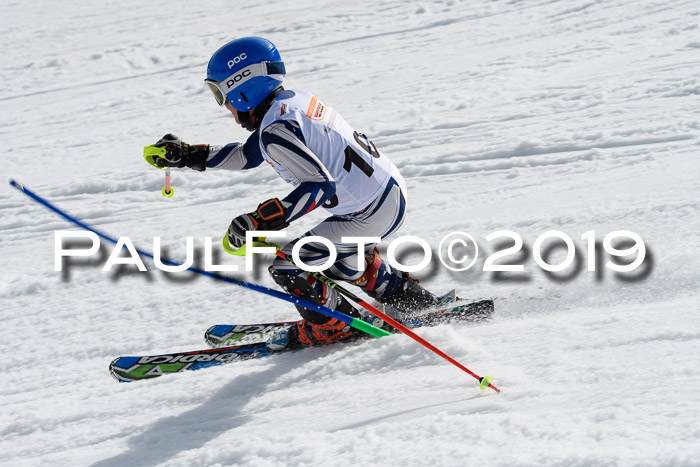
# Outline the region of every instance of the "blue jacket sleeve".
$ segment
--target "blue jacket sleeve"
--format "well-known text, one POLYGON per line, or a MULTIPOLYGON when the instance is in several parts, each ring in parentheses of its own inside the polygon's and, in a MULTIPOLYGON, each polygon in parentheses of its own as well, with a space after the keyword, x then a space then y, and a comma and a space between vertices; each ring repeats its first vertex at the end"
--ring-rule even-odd
POLYGON ((231 143, 221 147, 210 147, 210 152, 209 157, 206 163, 206 168, 212 168, 228 170, 245 170, 259 166, 264 161, 259 146, 259 132, 255 131, 247 140, 244 144, 236 143, 231 143))
POLYGON ((281 201, 285 209, 285 217, 287 222, 291 222, 299 218, 320 206, 334 195, 336 190, 335 182, 331 181, 326 181, 322 182, 304 182, 299 185, 287 196, 281 201))

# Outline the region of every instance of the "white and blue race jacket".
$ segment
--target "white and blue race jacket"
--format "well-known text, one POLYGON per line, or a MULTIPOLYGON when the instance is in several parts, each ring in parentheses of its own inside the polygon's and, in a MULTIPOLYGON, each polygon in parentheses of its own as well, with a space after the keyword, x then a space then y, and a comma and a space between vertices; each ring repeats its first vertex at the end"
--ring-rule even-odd
POLYGON ((253 133, 245 144, 232 143, 221 148, 211 147, 207 167, 238 170, 256 167, 264 161, 268 162, 283 179, 296 187, 283 201, 287 220, 291 222, 321 205, 335 215, 349 214, 361 211, 380 195, 397 169, 387 157, 381 154, 367 137, 357 132, 334 110, 309 93, 298 91, 283 90, 273 102, 263 119, 259 130, 253 133))

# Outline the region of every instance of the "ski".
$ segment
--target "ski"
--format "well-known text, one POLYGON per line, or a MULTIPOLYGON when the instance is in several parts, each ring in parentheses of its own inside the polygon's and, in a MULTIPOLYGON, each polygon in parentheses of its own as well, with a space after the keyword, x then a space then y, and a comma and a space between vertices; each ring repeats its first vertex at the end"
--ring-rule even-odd
MULTIPOLYGON (((266 337, 285 327, 296 325, 297 321, 240 325, 216 325, 209 328, 205 334, 205 341, 215 348, 176 353, 148 356, 125 356, 116 358, 110 363, 109 370, 112 376, 119 382, 130 382, 158 377, 166 374, 197 370, 214 366, 300 349, 296 348, 279 351, 271 351, 267 348, 266 337)), ((456 305, 436 311, 422 313, 405 318, 402 324, 412 328, 455 322, 477 322, 486 319, 493 313, 494 305, 490 299, 466 304, 456 305)), ((393 330, 390 326, 384 324, 384 329, 393 330)))
POLYGON ((434 326, 435 325, 454 322, 469 322, 474 323, 486 320, 494 313, 494 302, 491 300, 482 300, 461 305, 455 305, 439 310, 406 317, 400 321, 409 328, 434 326))
MULTIPOLYGON (((424 312, 399 319, 402 324, 409 328, 424 327, 453 322, 477 322, 486 319, 493 313, 494 305, 492 300, 484 300, 461 305, 455 305, 435 311, 424 312)), ((297 321, 289 321, 285 322, 252 324, 224 324, 214 325, 205 332, 205 341, 212 347, 226 346, 256 340, 264 340, 270 335, 286 327, 296 325, 297 321)), ((384 323, 382 328, 390 332, 397 332, 389 325, 384 323)))
POLYGON ((205 341, 211 347, 216 348, 246 341, 255 340, 253 341, 264 340, 274 333, 283 329, 297 324, 298 321, 290 321, 274 323, 249 324, 245 325, 215 325, 209 328, 205 333, 205 341))
POLYGON ((270 353, 265 342, 258 342, 243 345, 239 345, 217 348, 151 356, 125 356, 114 359, 109 366, 110 373, 118 382, 130 382, 139 380, 155 378, 168 373, 175 373, 187 370, 196 370, 266 355, 270 353))

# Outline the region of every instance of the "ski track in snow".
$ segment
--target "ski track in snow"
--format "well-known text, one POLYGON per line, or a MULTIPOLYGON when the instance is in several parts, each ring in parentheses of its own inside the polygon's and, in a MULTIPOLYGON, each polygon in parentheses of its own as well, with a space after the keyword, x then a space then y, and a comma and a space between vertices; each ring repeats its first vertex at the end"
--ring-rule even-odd
MULTIPOLYGON (((202 335, 211 324, 296 320, 297 313, 286 303, 188 274, 141 273, 125 268, 100 272, 112 246, 103 245, 100 258, 74 259, 65 272, 54 272, 54 231, 74 228, 7 185, 0 189, 0 298, 1 308, 0 464, 5 465, 562 465, 697 465, 700 458, 700 295, 700 191, 697 179, 700 172, 700 6, 692 1, 377 2, 358 4, 301 0, 292 4, 252 2, 240 7, 162 1, 103 4, 31 2, 6 4, 1 25, 4 59, 0 69, 0 135, 4 143, 3 172, 87 223, 112 236, 130 236, 138 247, 152 252, 152 237, 161 235, 171 257, 185 259, 185 237, 192 236, 201 252, 204 236, 219 241, 232 217, 290 189, 272 171, 173 173, 174 199, 161 199, 162 174, 142 163, 142 148, 170 131, 193 143, 223 144, 248 137, 213 101, 202 83, 209 54, 236 35, 264 35, 277 44, 288 68, 286 87, 309 90, 339 111, 399 166, 409 185, 408 218, 399 234, 426 237, 435 249, 442 237, 455 229, 473 234, 483 252, 473 269, 456 274, 437 264, 415 275, 436 292, 456 288, 463 298, 495 297, 497 316, 484 325, 424 328, 418 333, 479 374, 490 374, 502 393, 480 392, 475 381, 404 336, 315 349, 132 384, 115 384, 106 365, 117 355, 153 354, 203 348, 202 335), (530 251, 537 236, 558 229, 575 240, 580 265, 551 277, 543 273, 528 254, 506 258, 525 264, 525 272, 500 278, 480 270, 495 246, 484 240, 489 233, 506 229, 519 233, 530 251), (616 229, 641 234, 649 250, 645 269, 636 275, 617 275, 599 263, 597 272, 587 272, 584 232, 595 231, 597 241, 616 229)), ((255 272, 236 276, 274 288, 265 271, 269 259, 259 258, 255 272)), ((291 238, 313 227, 324 214, 314 212, 288 228, 291 238)), ((242 264, 216 253, 216 262, 242 264)))

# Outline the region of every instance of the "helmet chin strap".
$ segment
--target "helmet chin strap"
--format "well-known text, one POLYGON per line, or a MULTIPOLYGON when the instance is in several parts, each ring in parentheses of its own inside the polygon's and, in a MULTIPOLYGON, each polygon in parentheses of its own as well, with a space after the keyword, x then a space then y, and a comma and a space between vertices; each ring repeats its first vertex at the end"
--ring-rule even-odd
POLYGON ((251 115, 251 111, 237 111, 237 118, 241 126, 245 129, 250 131, 254 131, 255 129, 254 119, 251 115))
POLYGON ((283 89, 283 87, 279 86, 268 95, 263 101, 263 102, 253 109, 246 112, 238 112, 241 125, 247 130, 252 132, 259 129, 260 125, 265 114, 270 107, 272 102, 283 89))

